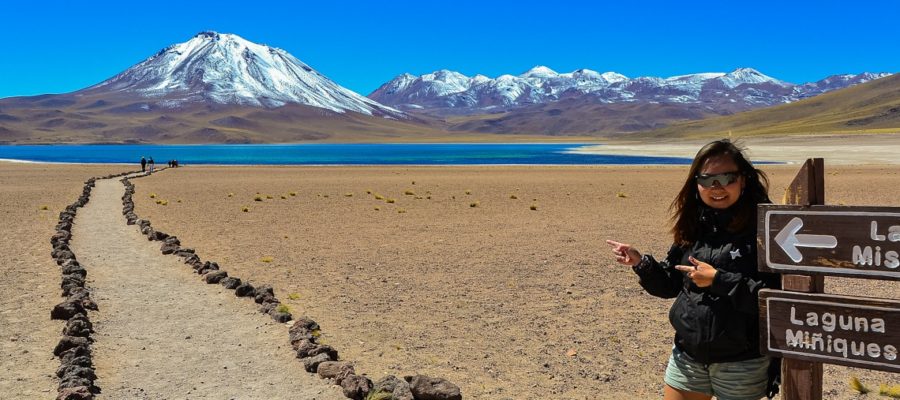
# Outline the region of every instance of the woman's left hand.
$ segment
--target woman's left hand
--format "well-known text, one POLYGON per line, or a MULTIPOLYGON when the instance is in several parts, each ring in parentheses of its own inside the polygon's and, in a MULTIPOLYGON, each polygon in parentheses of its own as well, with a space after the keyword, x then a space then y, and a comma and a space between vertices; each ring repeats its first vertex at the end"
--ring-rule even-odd
POLYGON ((707 287, 711 286, 717 272, 715 268, 709 264, 698 260, 691 256, 688 260, 693 264, 692 266, 678 265, 675 266, 676 269, 685 273, 694 283, 697 287, 707 287))

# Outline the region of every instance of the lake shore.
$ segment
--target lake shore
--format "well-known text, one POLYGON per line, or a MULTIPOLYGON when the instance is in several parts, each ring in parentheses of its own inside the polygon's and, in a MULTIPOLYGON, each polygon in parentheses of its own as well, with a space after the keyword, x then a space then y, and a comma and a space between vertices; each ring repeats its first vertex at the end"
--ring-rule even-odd
MULTIPOLYGON (((877 135, 824 135, 812 136, 808 135, 780 137, 751 137, 738 139, 747 149, 748 156, 756 162, 771 162, 795 164, 801 163, 808 158, 824 158, 827 165, 875 165, 900 164, 900 134, 881 134, 877 135)), ((585 146, 575 152, 585 154, 636 155, 692 158, 702 146, 711 141, 708 139, 679 139, 678 141, 644 142, 637 143, 624 140, 614 140, 597 146, 585 146)))

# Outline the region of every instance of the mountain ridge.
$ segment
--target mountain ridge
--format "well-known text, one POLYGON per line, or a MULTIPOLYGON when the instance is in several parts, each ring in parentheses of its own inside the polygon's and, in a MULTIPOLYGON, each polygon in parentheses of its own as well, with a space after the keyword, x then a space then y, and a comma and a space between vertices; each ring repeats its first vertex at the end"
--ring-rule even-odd
POLYGON ((419 76, 404 73, 385 83, 367 96, 372 99, 399 109, 419 112, 438 116, 483 114, 506 111, 573 98, 596 104, 631 103, 705 104, 715 113, 730 113, 790 102, 890 75, 886 73, 871 73, 832 75, 819 81, 798 85, 778 80, 751 68, 738 68, 730 72, 699 73, 666 77, 642 77, 630 78, 614 72, 599 73, 588 69, 580 69, 567 73, 558 73, 544 66, 537 66, 519 75, 504 74, 492 79, 480 74, 470 77, 460 73, 444 69, 419 76))

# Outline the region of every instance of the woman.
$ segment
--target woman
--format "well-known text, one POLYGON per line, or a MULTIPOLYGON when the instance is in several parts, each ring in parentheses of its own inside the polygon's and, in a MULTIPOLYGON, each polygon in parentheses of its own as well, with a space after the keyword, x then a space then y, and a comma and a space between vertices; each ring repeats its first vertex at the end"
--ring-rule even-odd
POLYGON ((758 204, 770 202, 767 194, 768 180, 765 174, 752 165, 737 146, 728 140, 719 140, 706 145, 695 156, 686 181, 671 206, 674 242, 665 260, 659 262, 649 255, 643 255, 631 245, 608 240, 618 262, 630 266, 639 277, 641 286, 650 294, 662 298, 676 298, 669 312, 669 319, 675 330, 674 348, 665 373, 664 400, 706 400, 715 396, 720 400, 743 399, 759 399, 767 395, 770 359, 759 354, 758 289, 781 287, 778 274, 758 273, 756 247, 756 209, 758 204))

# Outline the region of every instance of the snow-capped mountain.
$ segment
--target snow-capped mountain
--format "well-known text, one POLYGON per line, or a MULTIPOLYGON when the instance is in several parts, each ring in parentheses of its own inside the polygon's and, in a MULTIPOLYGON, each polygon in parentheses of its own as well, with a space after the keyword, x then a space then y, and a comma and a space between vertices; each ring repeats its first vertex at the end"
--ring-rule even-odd
POLYGON ((402 109, 421 109, 445 113, 470 114, 502 110, 575 98, 601 104, 618 103, 655 103, 702 104, 716 111, 732 112, 792 102, 807 97, 884 77, 891 74, 835 75, 818 82, 796 85, 767 76, 752 68, 740 68, 728 73, 702 73, 661 78, 655 77, 639 77, 631 79, 615 72, 599 73, 585 68, 568 73, 558 73, 544 66, 537 66, 517 76, 503 75, 493 79, 480 75, 470 77, 454 71, 443 70, 417 77, 410 74, 401 75, 383 85, 368 96, 373 100, 402 109))
POLYGON ((350 111, 368 115, 395 117, 403 116, 402 112, 371 100, 337 84, 282 49, 275 48, 250 42, 236 35, 211 32, 201 32, 186 42, 170 46, 110 79, 83 90, 77 94, 90 94, 101 92, 129 94, 152 101, 154 106, 164 108, 176 108, 193 103, 249 106, 271 108, 292 104, 299 104, 322 108, 340 113, 350 111))

